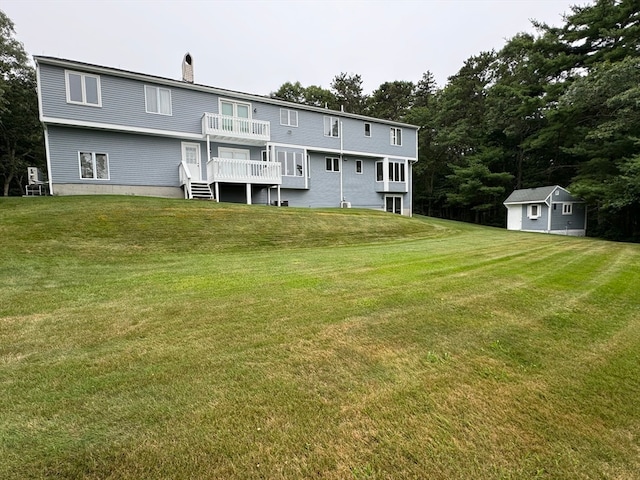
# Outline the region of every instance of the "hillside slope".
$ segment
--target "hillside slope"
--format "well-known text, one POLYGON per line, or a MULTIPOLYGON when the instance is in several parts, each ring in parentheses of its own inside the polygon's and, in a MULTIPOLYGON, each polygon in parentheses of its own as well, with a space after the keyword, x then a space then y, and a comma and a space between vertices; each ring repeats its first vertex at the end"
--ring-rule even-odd
POLYGON ((0 199, 0 479, 37 478, 130 479, 150 478, 381 479, 431 478, 536 479, 634 479, 640 470, 640 245, 515 232, 422 218, 406 218, 370 211, 292 209, 129 197, 0 199))

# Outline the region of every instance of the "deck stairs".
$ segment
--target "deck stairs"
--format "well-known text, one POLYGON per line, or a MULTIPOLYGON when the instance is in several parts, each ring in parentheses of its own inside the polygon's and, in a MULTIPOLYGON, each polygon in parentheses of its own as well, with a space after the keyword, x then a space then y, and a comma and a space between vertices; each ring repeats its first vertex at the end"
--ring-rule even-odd
POLYGON ((213 200, 213 193, 208 183, 206 182, 200 182, 190 181, 190 198, 192 199, 213 200))

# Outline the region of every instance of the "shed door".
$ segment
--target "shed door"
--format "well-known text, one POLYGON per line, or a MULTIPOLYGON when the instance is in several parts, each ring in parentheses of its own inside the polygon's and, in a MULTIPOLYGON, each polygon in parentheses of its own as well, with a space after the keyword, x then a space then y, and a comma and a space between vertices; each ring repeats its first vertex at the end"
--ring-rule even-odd
POLYGON ((523 205, 509 205, 507 212, 508 217, 507 220, 507 230, 522 230, 522 225, 523 205))
POLYGON ((182 142, 182 158, 185 162, 189 168, 189 171, 191 175, 191 181, 196 182, 200 182, 202 179, 201 170, 200 149, 200 145, 196 143, 190 143, 182 142))

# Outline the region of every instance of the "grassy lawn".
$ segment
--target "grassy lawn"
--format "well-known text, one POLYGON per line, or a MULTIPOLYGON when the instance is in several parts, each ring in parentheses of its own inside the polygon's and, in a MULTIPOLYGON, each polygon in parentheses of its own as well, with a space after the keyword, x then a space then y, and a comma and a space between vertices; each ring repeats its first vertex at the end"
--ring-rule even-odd
POLYGON ((46 478, 367 479, 449 478, 638 479, 640 470, 640 245, 512 232, 425 218, 409 219, 373 211, 289 209, 135 197, 57 197, 0 199, 0 479, 46 478))

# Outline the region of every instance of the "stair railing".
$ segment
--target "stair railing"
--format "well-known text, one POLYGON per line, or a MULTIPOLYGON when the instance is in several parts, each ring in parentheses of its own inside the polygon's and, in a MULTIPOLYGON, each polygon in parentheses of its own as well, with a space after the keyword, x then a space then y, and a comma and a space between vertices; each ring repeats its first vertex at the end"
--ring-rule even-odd
POLYGON ((191 186, 191 175, 187 164, 183 159, 179 166, 180 183, 184 188, 185 195, 185 199, 192 199, 193 197, 191 186))

